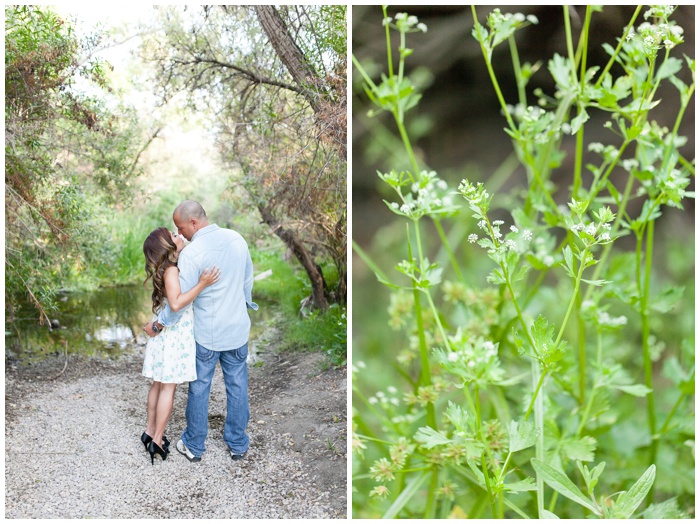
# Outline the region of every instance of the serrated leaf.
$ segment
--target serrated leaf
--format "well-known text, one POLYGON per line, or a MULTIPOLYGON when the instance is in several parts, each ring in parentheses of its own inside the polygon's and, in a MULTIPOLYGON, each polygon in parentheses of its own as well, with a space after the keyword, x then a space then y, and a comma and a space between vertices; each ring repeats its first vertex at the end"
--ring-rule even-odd
POLYGON ((466 433, 473 429, 472 424, 473 417, 465 410, 450 400, 444 413, 446 417, 458 432, 462 432, 466 433))
POLYGON ((639 397, 643 397, 652 391, 652 390, 641 384, 627 385, 619 385, 611 384, 610 387, 614 388, 634 396, 639 397))
POLYGON ((576 278, 573 266, 573 253, 569 245, 567 245, 562 252, 564 256, 565 267, 567 270, 567 274, 572 278, 576 278))
POLYGON ((594 453, 596 449, 597 443, 596 439, 590 436, 585 436, 576 440, 567 440, 562 443, 562 452, 570 459, 585 462, 590 462, 594 460, 594 453))
POLYGON ((575 135, 583 125, 587 121, 588 121, 590 117, 583 107, 579 113, 571 122, 571 130, 570 134, 575 135))
POLYGON ((587 499, 571 480, 563 472, 556 470, 543 462, 533 458, 531 462, 535 470, 550 487, 567 498, 590 510, 595 514, 600 516, 600 511, 592 504, 591 500, 587 499))
POLYGON ((611 282, 606 280, 592 280, 584 279, 582 278, 581 280, 586 283, 593 286, 602 286, 608 284, 612 283, 611 282))
POLYGON ((642 502, 653 485, 655 478, 656 465, 651 465, 627 493, 623 493, 619 498, 615 510, 615 515, 626 519, 630 517, 642 502))
POLYGON ((656 311, 663 313, 667 313, 674 309, 674 308, 683 295, 685 287, 679 286, 669 286, 662 293, 652 298, 650 302, 650 307, 656 311))
POLYGON ((430 427, 424 427, 419 429, 414 437, 414 439, 422 444, 425 448, 430 449, 437 446, 451 443, 451 440, 441 433, 430 427))
POLYGON ((657 504, 653 504, 643 512, 643 517, 646 519, 687 519, 688 515, 679 508, 678 502, 676 497, 657 504))
POLYGON ((533 422, 531 421, 525 421, 517 422, 513 420, 508 424, 507 429, 509 436, 509 451, 513 453, 532 446, 536 444, 537 431, 533 422))
POLYGON ((535 479, 528 477, 520 481, 513 483, 507 483, 503 485, 502 491, 510 493, 517 493, 527 491, 535 491, 537 488, 535 479))

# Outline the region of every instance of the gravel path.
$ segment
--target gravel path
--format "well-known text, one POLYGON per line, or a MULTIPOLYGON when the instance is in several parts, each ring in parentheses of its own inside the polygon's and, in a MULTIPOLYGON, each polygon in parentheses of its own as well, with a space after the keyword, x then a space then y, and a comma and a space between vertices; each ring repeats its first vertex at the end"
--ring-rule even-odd
MULTIPOLYGON (((295 394, 282 388, 271 391, 266 377, 285 361, 276 356, 274 362, 251 370, 251 447, 245 460, 232 462, 221 436, 225 409, 225 392, 220 367, 215 374, 210 405, 210 431, 201 463, 190 463, 174 449, 183 428, 187 386, 177 389, 174 408, 167 435, 172 440, 171 453, 164 462, 157 455, 154 466, 139 439, 145 423, 145 401, 150 381, 140 377, 140 359, 136 358, 117 363, 71 362, 67 372, 56 381, 6 371, 5 488, 5 518, 301 518, 347 518, 345 434, 346 418, 345 370, 318 371, 319 357, 308 353, 295 358, 314 360, 317 371, 309 376, 310 368, 296 378, 306 382, 309 392, 318 387, 317 398, 325 392, 338 415, 320 417, 313 425, 315 434, 304 433, 295 441, 292 433, 282 432, 276 420, 281 415, 273 410, 275 395, 285 397, 283 419, 293 420, 296 407, 288 402, 295 394), (327 436, 332 445, 317 446, 327 436), (299 438, 309 445, 299 447, 299 438)), ((304 418, 310 411, 301 409, 299 417, 304 418)))

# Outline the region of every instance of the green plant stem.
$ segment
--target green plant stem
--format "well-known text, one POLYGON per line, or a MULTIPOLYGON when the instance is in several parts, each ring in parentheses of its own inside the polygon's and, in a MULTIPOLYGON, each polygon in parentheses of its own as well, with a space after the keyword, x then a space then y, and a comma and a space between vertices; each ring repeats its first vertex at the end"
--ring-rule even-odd
POLYGON ((658 437, 656 434, 656 420, 654 396, 653 383, 653 366, 649 344, 650 328, 649 323, 648 304, 650 292, 650 285, 654 232, 654 221, 650 221, 647 226, 646 251, 644 277, 644 284, 640 304, 642 319, 642 336, 644 359, 645 381, 646 387, 650 390, 647 396, 648 423, 651 440, 649 465, 655 464, 658 444, 658 437))
POLYGON ((518 99, 520 104, 525 107, 527 103, 525 88, 525 82, 523 81, 521 67, 516 43, 514 35, 510 35, 508 39, 516 82, 518 93, 518 99))
POLYGON ((440 220, 436 218, 433 218, 433 221, 443 246, 445 249, 451 262, 455 274, 460 281, 465 282, 458 262, 448 240, 446 236, 440 220))
MULTIPOLYGON (((685 392, 681 392, 677 400, 672 409, 669 413, 664 423, 659 431, 659 434, 662 434, 666 432, 670 423, 686 394, 685 392)), ((693 374, 693 380, 694 378, 694 372, 693 374)))
POLYGON ((426 506, 424 514, 424 519, 430 519, 434 518, 435 514, 436 506, 436 501, 435 494, 437 493, 438 483, 438 470, 437 466, 432 466, 432 474, 430 484, 428 491, 427 496, 426 506))
POLYGON ((600 87, 606 76, 609 71, 615 63, 625 41, 627 36, 633 28, 635 21, 644 5, 638 5, 629 23, 628 23, 622 36, 619 40, 616 49, 603 70, 599 76, 595 86, 596 89, 600 87))
MULTIPOLYGON (((423 312, 421 302, 420 289, 414 279, 413 286, 414 310, 419 346, 421 365, 421 379, 420 383, 425 387, 431 387, 431 380, 430 365, 424 327, 423 316, 423 312)), ((437 425, 434 406, 430 401, 426 406, 426 422, 431 428, 436 429, 437 425)), ((419 258, 422 253, 418 220, 414 220, 415 229, 417 238, 417 244, 419 248, 419 258)), ((412 261, 413 257, 410 240, 408 246, 408 259, 412 261)))
MULTIPOLYGON (((489 75, 493 85, 502 110, 510 128, 513 132, 517 132, 517 128, 511 116, 501 90, 491 63, 491 58, 483 42, 479 39, 480 46, 489 75)), ((474 23, 475 26, 480 26, 476 12, 475 4, 471 6, 474 23)))
MULTIPOLYGON (((537 399, 535 407, 535 427, 538 433, 536 444, 536 458, 541 461, 545 461, 544 424, 544 410, 543 395, 538 395, 537 392, 543 383, 546 372, 540 369, 539 362, 534 360, 532 361, 533 384, 536 379, 538 384, 534 399, 537 399), (539 373, 539 380, 537 376, 539 373)), ((538 472, 536 476, 538 518, 544 518, 544 481, 538 472)))
POLYGON ((581 312, 582 305, 583 301, 581 292, 577 293, 576 310, 578 330, 578 349, 579 371, 579 405, 585 404, 586 388, 586 367, 587 363, 586 346, 586 340, 585 324, 581 312))
MULTIPOLYGON (((394 76, 393 69, 393 63, 391 47, 390 27, 388 23, 385 26, 386 43, 389 78, 391 78, 394 76)), ((383 5, 382 7, 384 19, 388 19, 387 10, 387 6, 383 5)))

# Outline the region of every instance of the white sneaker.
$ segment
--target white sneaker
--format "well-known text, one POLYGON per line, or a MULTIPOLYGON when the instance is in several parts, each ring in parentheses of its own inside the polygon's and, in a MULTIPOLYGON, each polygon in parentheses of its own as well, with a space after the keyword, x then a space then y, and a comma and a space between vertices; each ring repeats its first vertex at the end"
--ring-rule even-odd
POLYGON ((177 441, 176 447, 177 451, 184 455, 190 462, 201 462, 201 456, 195 456, 187 447, 181 439, 177 441))

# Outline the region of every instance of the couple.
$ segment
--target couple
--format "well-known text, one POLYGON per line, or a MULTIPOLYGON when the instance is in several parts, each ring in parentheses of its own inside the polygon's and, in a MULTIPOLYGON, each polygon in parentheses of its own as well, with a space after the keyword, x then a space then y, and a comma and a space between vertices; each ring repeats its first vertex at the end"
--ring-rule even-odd
POLYGON ((173 214, 177 235, 162 227, 155 230, 144 241, 147 281, 150 277, 154 283, 152 296, 154 319, 143 328, 149 336, 144 362, 143 375, 154 380, 147 398, 147 427, 140 439, 153 460, 156 454, 165 460, 169 452, 169 442, 164 433, 172 410, 176 384, 189 381, 185 431, 176 445, 177 450, 192 462, 199 462, 204 451, 208 428, 208 404, 212 380, 217 362, 221 363, 227 395, 227 411, 223 437, 234 460, 241 460, 248 450, 249 438, 245 431, 249 419, 247 358, 250 323, 247 308, 257 310, 258 306, 252 302, 253 266, 246 242, 239 233, 209 223, 205 211, 197 201, 187 200, 178 205, 173 214), (186 246, 183 237, 190 242, 186 246))

